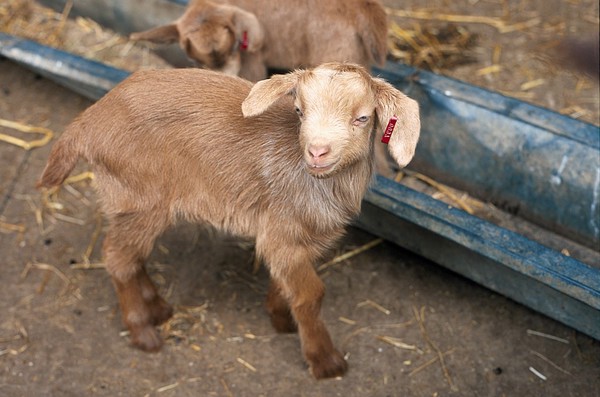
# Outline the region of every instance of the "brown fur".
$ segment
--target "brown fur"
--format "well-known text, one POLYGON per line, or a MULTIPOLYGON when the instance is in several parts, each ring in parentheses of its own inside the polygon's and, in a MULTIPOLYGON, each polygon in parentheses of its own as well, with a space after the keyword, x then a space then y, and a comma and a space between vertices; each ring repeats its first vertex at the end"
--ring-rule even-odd
POLYGON ((353 65, 328 64, 317 68, 273 77, 254 86, 239 78, 199 69, 162 70, 137 72, 80 115, 66 130, 53 148, 38 186, 49 187, 62 183, 80 156, 94 167, 100 204, 110 223, 104 247, 106 268, 112 277, 121 305, 123 320, 130 331, 133 344, 145 350, 158 350, 162 343, 154 326, 168 319, 172 312, 170 307, 157 293, 144 269, 144 263, 151 251, 155 240, 165 229, 182 219, 207 223, 227 232, 256 239, 256 252, 264 261, 272 277, 267 305, 274 327, 281 332, 299 331, 304 356, 316 378, 339 376, 348 368, 342 355, 336 350, 319 315, 324 286, 313 268, 314 263, 343 235, 346 225, 359 213, 362 198, 371 180, 374 130, 381 128, 380 118, 388 118, 393 113, 402 118, 390 144, 391 154, 403 165, 411 159, 419 132, 418 109, 414 102, 382 80, 371 78, 363 68, 353 65), (322 149, 316 155, 310 151, 316 146, 322 149))
POLYGON ((387 15, 379 0, 230 0, 219 4, 204 0, 191 1, 182 17, 170 24, 132 35, 132 39, 166 43, 179 41, 181 47, 189 57, 207 68, 222 71, 256 81, 266 78, 267 68, 290 70, 301 67, 313 67, 325 62, 335 61, 356 63, 366 66, 384 63, 387 52, 387 15), (248 33, 249 50, 240 51, 239 43, 245 29, 248 33))

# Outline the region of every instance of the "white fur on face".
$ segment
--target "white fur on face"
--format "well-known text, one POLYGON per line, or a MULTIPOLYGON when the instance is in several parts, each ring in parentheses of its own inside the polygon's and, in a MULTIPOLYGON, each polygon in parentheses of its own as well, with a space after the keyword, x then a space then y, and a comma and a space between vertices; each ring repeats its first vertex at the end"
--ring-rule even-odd
POLYGON ((362 77, 353 72, 341 72, 328 69, 314 69, 313 75, 309 75, 298 85, 297 96, 295 103, 301 114, 302 124, 301 128, 300 141, 304 151, 304 158, 311 172, 319 172, 318 167, 325 167, 329 165, 334 165, 330 171, 337 166, 355 161, 360 157, 368 155, 370 134, 372 129, 375 115, 375 97, 371 90, 362 77), (324 148, 328 148, 328 154, 316 159, 311 153, 311 148, 324 148))

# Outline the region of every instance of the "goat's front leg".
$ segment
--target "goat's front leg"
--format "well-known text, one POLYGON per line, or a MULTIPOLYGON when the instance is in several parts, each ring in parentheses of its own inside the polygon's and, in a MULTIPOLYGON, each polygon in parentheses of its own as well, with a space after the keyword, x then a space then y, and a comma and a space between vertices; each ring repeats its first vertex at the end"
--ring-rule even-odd
POLYGON ((281 296, 286 298, 293 317, 297 325, 302 347, 303 354, 313 375, 318 379, 334 377, 343 375, 347 369, 347 364, 343 356, 334 346, 328 331, 320 317, 321 302, 324 296, 324 285, 314 270, 312 262, 304 249, 290 251, 288 246, 286 252, 283 256, 288 259, 288 263, 272 262, 266 257, 273 281, 268 298, 276 297, 277 305, 271 306, 271 315, 275 314, 274 319, 283 319, 285 325, 285 306, 281 305, 281 296))
POLYGON ((162 340, 155 326, 167 321, 171 316, 173 311, 171 306, 160 297, 155 287, 144 268, 144 263, 152 248, 155 239, 162 229, 149 218, 127 214, 118 216, 111 220, 111 224, 104 245, 104 252, 107 271, 111 275, 119 300, 123 321, 129 330, 132 344, 143 350, 150 351, 157 351, 162 345, 162 340))
POLYGON ((266 79, 268 77, 268 73, 267 68, 263 60, 262 52, 241 52, 241 62, 242 64, 239 76, 248 80, 254 82, 266 79))

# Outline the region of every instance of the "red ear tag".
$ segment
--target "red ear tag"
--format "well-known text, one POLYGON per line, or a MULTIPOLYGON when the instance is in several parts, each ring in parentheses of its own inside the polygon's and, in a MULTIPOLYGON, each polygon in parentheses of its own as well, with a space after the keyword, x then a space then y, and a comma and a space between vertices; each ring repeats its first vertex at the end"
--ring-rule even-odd
POLYGON ((392 116, 394 117, 391 117, 387 125, 382 138, 381 142, 387 144, 388 144, 396 124, 397 120, 398 120, 396 116, 392 116))
POLYGON ((247 50, 248 48, 248 36, 247 31, 243 31, 242 35, 242 39, 240 43, 240 50, 243 51, 247 50))

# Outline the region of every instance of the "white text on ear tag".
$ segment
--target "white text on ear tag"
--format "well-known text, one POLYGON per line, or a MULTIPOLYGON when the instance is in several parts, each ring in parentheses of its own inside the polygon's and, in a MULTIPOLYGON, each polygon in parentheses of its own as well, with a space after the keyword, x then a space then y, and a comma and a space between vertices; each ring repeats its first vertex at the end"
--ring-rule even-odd
POLYGON ((383 134, 381 142, 387 144, 388 144, 394 129, 397 121, 397 116, 392 116, 394 117, 391 117, 383 134))

